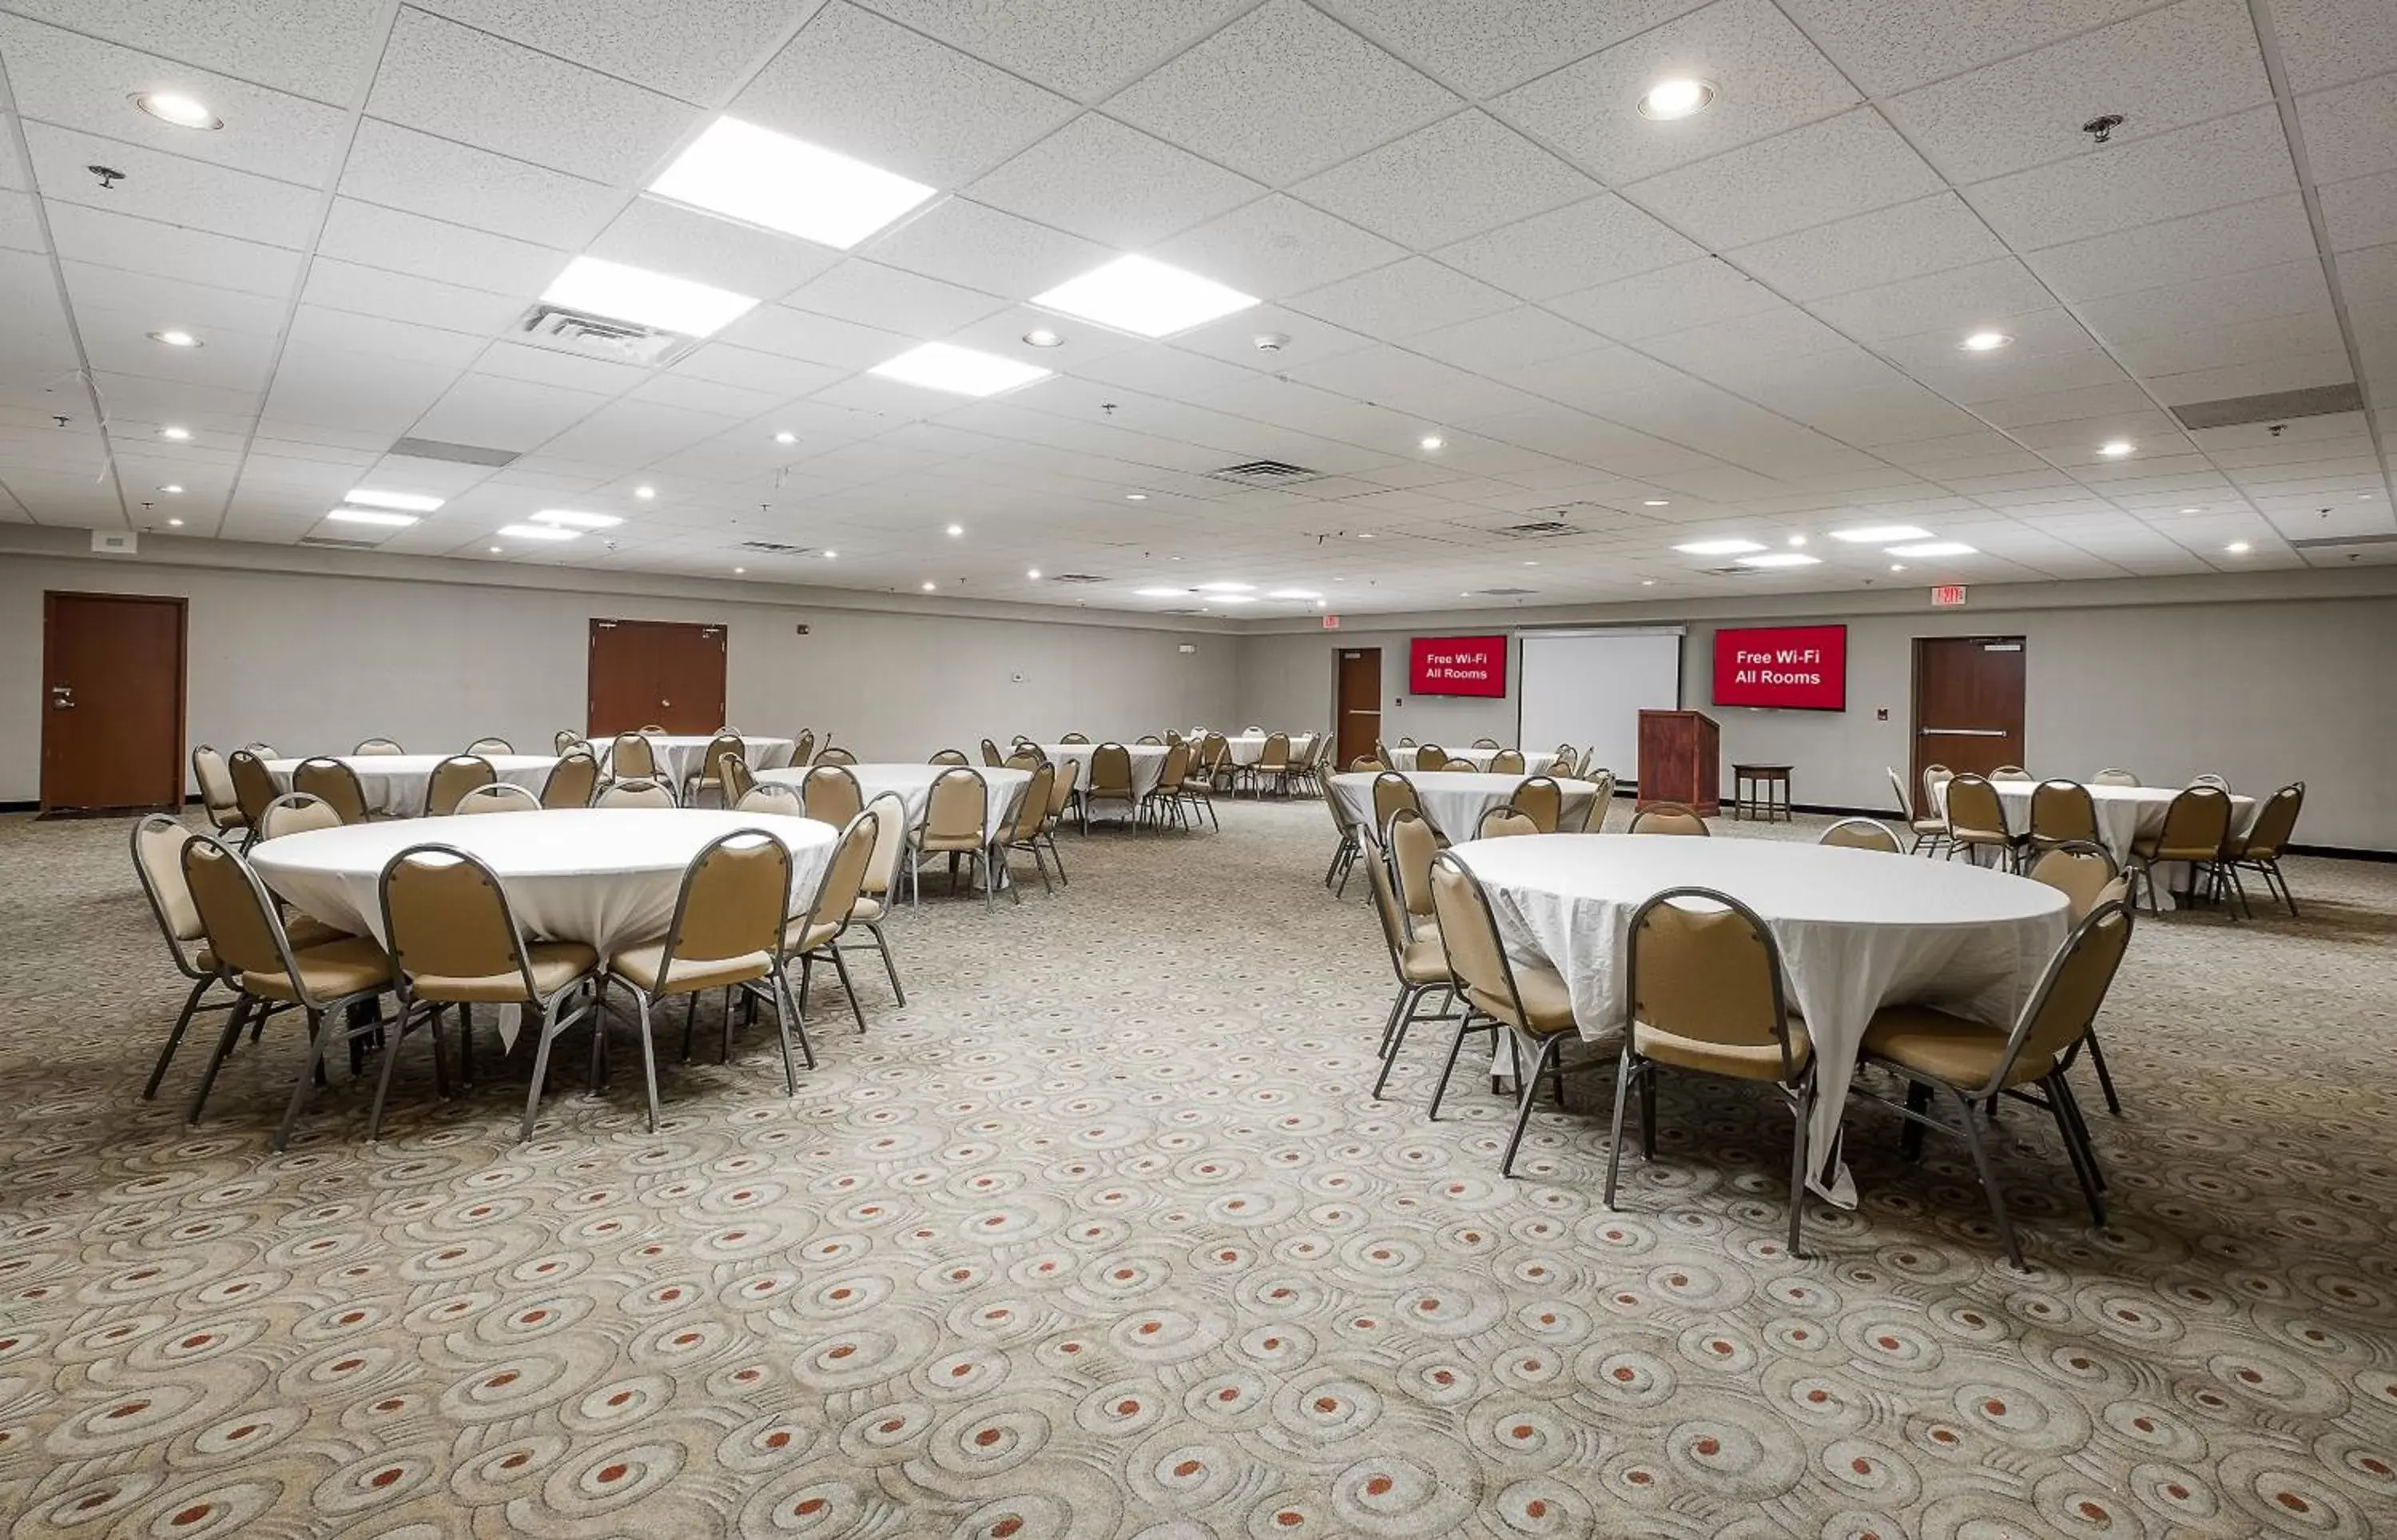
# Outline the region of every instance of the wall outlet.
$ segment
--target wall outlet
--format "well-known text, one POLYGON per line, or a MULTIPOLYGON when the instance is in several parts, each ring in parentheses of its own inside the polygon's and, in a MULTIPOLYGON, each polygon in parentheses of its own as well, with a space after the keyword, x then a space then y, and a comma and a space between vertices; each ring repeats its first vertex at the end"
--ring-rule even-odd
POLYGON ((1890 709, 1884 706, 1876 709, 1876 722, 1886 723, 1890 720, 1890 709))

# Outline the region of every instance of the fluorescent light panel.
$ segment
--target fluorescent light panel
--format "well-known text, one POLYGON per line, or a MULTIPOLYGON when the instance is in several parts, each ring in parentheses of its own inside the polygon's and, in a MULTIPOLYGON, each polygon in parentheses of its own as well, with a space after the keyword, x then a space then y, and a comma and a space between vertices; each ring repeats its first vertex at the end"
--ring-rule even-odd
POLYGON ((1175 598, 1187 596, 1189 591, 1184 588, 1172 587, 1148 587, 1135 590, 1136 596, 1153 598, 1175 598))
POLYGON ((1903 557, 1916 558, 1961 556, 1976 553, 1976 548, 1965 543, 1954 541, 1932 541, 1889 548, 1887 554, 1903 557))
POLYGON ((1866 544, 1886 544, 1902 541, 1930 539, 1932 536, 1930 531, 1909 525, 1885 525, 1831 531, 1832 538, 1844 542, 1866 544))
POLYGON ((357 524, 394 527, 404 527, 421 522, 416 515, 369 509, 343 507, 329 511, 324 517, 328 521, 357 524))
POLYGON ((1758 569, 1790 568, 1821 564, 1819 558, 1794 551, 1783 551, 1750 555, 1740 557, 1737 564, 1758 569))
POLYGON ((501 527, 496 534, 502 537, 521 539, 554 541, 572 540, 579 538, 579 532, 547 524, 517 524, 501 527))
POLYGON ((1267 598, 1278 600, 1305 601, 1319 599, 1323 596, 1318 591, 1300 589, 1280 589, 1268 591, 1267 598))
POLYGON ((622 524, 624 521, 617 516, 568 510, 551 509, 538 511, 530 516, 533 520, 545 524, 582 529, 605 529, 622 524))
POLYGON ((1258 304, 1257 299, 1199 276, 1145 257, 1125 256, 1033 298, 1034 304, 1145 337, 1167 336, 1258 304))
POLYGON ((345 495, 345 503, 420 513, 434 511, 443 505, 445 499, 428 496, 355 487, 345 495))
POLYGON ((1198 585, 1198 591, 1216 594, 1252 592, 1255 585, 1236 581, 1215 581, 1198 585))
POLYGON ((757 299, 653 272, 585 256, 575 258, 541 296, 545 302, 697 338, 709 336, 758 304, 757 299))
POLYGON ((988 396, 1049 376, 1052 371, 998 355, 944 343, 926 343, 870 369, 870 374, 921 387, 977 397, 988 396))
POLYGON ((1673 549, 1682 553, 1700 556, 1733 555, 1764 551, 1765 547, 1759 542, 1743 538, 1718 538, 1701 540, 1676 545, 1673 549))
POLYGON ((719 117, 649 187, 654 194, 715 214, 843 249, 849 249, 934 195, 934 189, 824 149, 730 117, 719 117))

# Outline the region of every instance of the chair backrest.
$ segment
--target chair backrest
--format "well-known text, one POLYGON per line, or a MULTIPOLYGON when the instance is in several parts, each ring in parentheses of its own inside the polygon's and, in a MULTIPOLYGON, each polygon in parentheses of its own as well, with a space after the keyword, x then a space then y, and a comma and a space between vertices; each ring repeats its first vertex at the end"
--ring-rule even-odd
POLYGON ((1389 770, 1390 766, 1377 756, 1371 754, 1361 754, 1352 759, 1347 768, 1350 773, 1381 772, 1389 770))
POLYGON ((1489 768, 1492 773, 1504 774, 1524 774, 1528 765, 1525 756, 1519 749, 1500 749, 1493 753, 1489 768))
POLYGON ((1058 741, 1068 744, 1088 744, 1092 740, 1086 735, 1077 732, 1066 734, 1058 741))
POLYGON ((1402 749, 1411 749, 1416 747, 1416 741, 1411 737, 1402 737, 1396 747, 1402 749))
POLYGON ((892 892, 897 883, 900 865, 906 847, 906 814, 904 801, 897 793, 886 792, 877 797, 867 809, 877 816, 876 839, 862 891, 879 898, 892 892))
POLYGON ((965 843, 979 846, 985 839, 988 787, 983 777, 968 766, 957 766, 944 772, 935 779, 928 794, 922 838, 927 842, 965 843))
POLYGON ((736 801, 733 810, 745 813, 760 813, 792 816, 805 816, 805 809, 798 790, 790 785, 782 783, 764 783, 753 787, 736 801))
POLYGON ((599 777, 599 768, 596 757, 587 745, 581 745, 562 755, 547 776, 538 801, 542 807, 553 809, 581 808, 589 806, 599 777))
POLYGON ((1922 773, 1922 795, 1921 805, 1927 810, 1937 810, 1942 806, 1935 790, 1953 778, 1956 773, 1946 765, 1935 763, 1924 767, 1922 773))
POLYGON ((872 809, 864 809, 845 825, 808 908, 801 936, 806 936, 823 925, 846 926, 865 886, 884 816, 872 809))
POLYGON ((2120 787, 2134 787, 2142 784, 2136 773, 2126 769, 2109 767, 2102 769, 2090 778, 2089 784, 2120 787))
POLYGON ((496 772, 489 762, 478 757, 462 755, 448 758, 435 766, 427 783, 424 815, 430 816, 450 814, 467 791, 497 780, 496 772))
POLYGON ((664 736, 665 728, 661 724, 652 723, 645 724, 636 731, 645 736, 664 736))
POLYGON ((1513 969, 1481 884, 1454 851, 1443 851, 1433 861, 1428 879, 1442 947, 1452 974, 1473 1006, 1509 1025, 1526 1026, 1526 1017, 1513 969))
POLYGON ((1589 804, 1584 816, 1582 827, 1585 831, 1594 828, 1602 829, 1607 815, 1611 808, 1615 790, 1615 777, 1611 770, 1600 768, 1593 776, 1586 774, 1583 777, 1594 788, 1589 804))
POLYGON ((1188 774, 1193 750, 1185 740, 1169 747, 1161 768, 1157 790, 1170 795, 1180 791, 1188 774))
POLYGON ((508 739, 493 737, 479 737, 468 746, 463 752, 469 755, 480 756, 492 754, 512 755, 516 751, 508 739))
POLYGON ((713 773, 727 806, 736 802, 757 784, 756 775, 750 768, 743 753, 729 750, 717 754, 713 773))
POLYGON ((1415 749, 1415 770, 1434 772, 1445 769, 1449 763, 1449 756, 1438 744, 1425 744, 1415 749))
POLYGON ((1910 825, 1915 819, 1914 803, 1907 790, 1905 780, 1894 767, 1885 766, 1885 771, 1897 804, 1898 816, 1910 825))
POLYGON ((1004 763, 1004 757, 994 739, 986 737, 981 740, 980 746, 984 765, 990 767, 998 767, 1004 763))
POLYGON ((854 774, 845 765, 817 765, 809 771, 802 783, 802 801, 808 816, 843 829, 865 808, 862 789, 854 774))
POLYGON ((1783 1081, 1793 1080, 1798 1068, 1789 1031, 1780 954, 1771 931, 1756 912, 1728 894, 1700 886, 1680 886, 1653 895, 1634 911, 1629 928, 1627 993, 1634 1022, 1673 1036, 1724 1047, 1760 1048, 1778 1045, 1783 1081))
POLYGON ((1411 935, 1411 929, 1386 862, 1379 856, 1369 853, 1363 862, 1368 870, 1376 911, 1394 968, 1405 982, 1400 960, 1411 935))
POLYGON ((262 757, 246 748, 235 751, 230 756, 228 766, 243 821, 249 828, 256 829, 266 806, 279 794, 279 790, 262 757))
POLYGON ((1046 756, 1037 749, 1019 749, 1007 756, 1003 763, 1004 767, 1029 772, 1048 763, 1046 756))
POLYGON ((296 767, 290 779, 293 790, 310 793, 330 804, 343 823, 354 824, 368 822, 369 815, 361 782, 353 767, 341 760, 326 757, 312 757, 296 767))
POLYGON ((341 827, 343 821, 338 810, 322 799, 308 793, 295 791, 277 797, 268 804, 256 827, 257 839, 262 843, 299 833, 341 827))
POLYGON ((2217 774, 2206 773, 2192 777, 2190 785, 2210 785, 2228 792, 2232 789, 2227 777, 2217 774))
POLYGON ((1903 844, 1896 834, 1880 821, 1868 817, 1857 816, 1843 819, 1826 829, 1818 838, 1817 844, 1881 851, 1895 854, 1903 853, 1903 844))
POLYGON ((1421 816, 1421 803, 1416 789, 1404 775, 1386 769, 1376 776, 1373 784, 1373 829, 1378 831, 1386 826, 1393 813, 1403 809, 1421 816))
POLYGON ((2060 843, 2039 856, 2028 873, 2029 878, 2064 893, 2069 901, 2071 917, 2076 923, 2093 910, 2101 900, 2101 894, 2117 880, 2117 867, 2111 854, 2093 840, 2060 843))
POLYGON ((2154 859, 2161 861, 2214 861, 2229 835, 2232 810, 2229 793, 2217 785, 2194 782, 2176 794, 2167 808, 2156 842, 2154 859))
POLYGON ((453 810, 456 815, 466 816, 492 813, 537 811, 543 810, 541 799, 528 789, 513 783, 496 781, 471 789, 460 798, 453 810))
POLYGON ((2095 802, 2084 785, 2065 778, 2053 778, 2040 782, 2031 792, 2028 832, 2042 842, 2094 841, 2099 838, 2095 802))
POLYGON ((1051 789, 1050 803, 1050 822, 1053 823, 1062 817, 1071 803, 1081 769, 1080 762, 1068 759, 1060 766, 1051 789))
POLYGON ((1289 767, 1291 754, 1289 734, 1276 731, 1268 736, 1261 751, 1258 766, 1261 770, 1270 771, 1289 767))
POLYGON ((1131 797, 1133 789, 1131 756, 1127 748, 1119 743, 1102 743, 1092 750, 1090 763, 1090 796, 1113 800, 1131 797))
POLYGON ((1562 821, 1562 790, 1556 780, 1547 776, 1534 776, 1527 778, 1516 787, 1506 805, 1506 811, 1530 819, 1538 832, 1550 833, 1558 831, 1562 821))
POLYGON ((717 838, 697 854, 686 870, 659 971, 661 978, 668 976, 673 960, 714 961, 763 951, 780 954, 782 933, 787 916, 791 883, 791 856, 785 846, 763 830, 740 830, 717 838))
POLYGON ((1154 733, 1140 736, 1135 741, 1141 745, 1153 746, 1165 746, 1165 739, 1154 733))
POLYGON ((2009 764, 2001 766, 1989 772, 1988 778, 1995 782, 2017 782, 2029 781, 2036 778, 2021 766, 2009 764))
POLYGON ((291 971, 288 942, 275 906, 243 857, 208 836, 192 836, 184 842, 180 857, 185 885, 199 917, 203 937, 221 972, 288 976, 291 971))
POLYGON ((1946 817, 1949 830, 1959 837, 1984 836, 2002 841, 2012 837, 2002 801, 1988 778, 1969 774, 1950 777, 1946 789, 1946 817))
POLYGON ((594 800, 591 805, 604 809, 636 808, 672 808, 677 805, 673 790, 662 780, 647 777, 612 780, 594 800))
MULTIPOLYGON (((1044 763, 1032 771, 1032 779, 1027 784, 1018 803, 1011 840, 1015 843, 1030 840, 1038 834, 1049 816, 1049 806, 1055 778, 1055 767, 1044 763)), ((1186 746, 1176 746, 1172 754, 1186 754, 1186 746)))
POLYGON ((1534 835, 1547 832, 1530 816, 1505 807, 1493 807, 1485 810, 1476 831, 1476 837, 1481 839, 1524 835, 1534 835))
POLYGON ((136 873, 163 936, 167 939, 180 967, 188 974, 195 972, 195 944, 204 936, 199 915, 192 897, 182 869, 181 848, 194 835, 174 818, 160 813, 140 818, 131 832, 130 848, 136 873))
POLYGON ((562 757, 584 741, 583 736, 572 729, 561 729, 553 734, 553 752, 562 757))
POLYGON ((647 737, 640 733, 628 732, 617 735, 612 742, 609 763, 611 776, 620 780, 654 777, 658 773, 653 747, 647 737))
POLYGON ((1570 775, 1577 763, 1577 749, 1569 742, 1561 742, 1555 748, 1552 767, 1558 774, 1570 775))
POLYGON ((223 755, 210 746, 204 744, 194 748, 191 758, 194 777, 200 790, 205 811, 219 829, 241 823, 239 800, 223 755))
POLYGON ((1438 837, 1428 821, 1413 810, 1401 808, 1391 815, 1383 827, 1384 856, 1392 865, 1396 886, 1411 921, 1427 918, 1434 912, 1429 880, 1432 863, 1440 849, 1438 837))
MULTIPOLYGON (((827 747, 813 756, 811 763, 822 764, 852 765, 858 763, 857 755, 844 747, 827 747)), ((801 763, 795 757, 794 763, 801 763)))
MULTIPOLYGON (((812 762, 816 750, 817 737, 812 729, 803 729, 795 737, 791 763, 806 765, 812 762)), ((828 734, 824 742, 829 746, 828 734)))
POLYGON ((2127 904, 2118 899, 2101 903, 2079 922, 2045 970, 2029 1002, 2010 1034, 2007 1047, 1987 1090, 2002 1085, 2014 1063, 2023 1053, 2061 1055, 2086 1034, 2102 1006, 2126 949, 2136 921, 2127 904))
POLYGON ((273 760, 282 757, 273 745, 261 741, 253 741, 241 746, 262 760, 273 760))
POLYGON ((1495 750, 1502 747, 1500 741, 1492 737, 1481 737, 1474 740, 1470 747, 1477 750, 1495 750))
POLYGON ((953 749, 944 749, 931 756, 928 763, 937 764, 958 766, 966 766, 971 763, 966 755, 960 750, 953 749))
POLYGON ((701 776, 705 780, 719 781, 721 760, 728 753, 742 761, 746 768, 746 750, 744 741, 736 734, 719 732, 711 738, 701 762, 701 776))
POLYGON ((370 737, 358 743, 352 751, 352 756, 392 756, 404 755, 406 751, 398 742, 387 737, 370 737))
POLYGON ((1708 836, 1711 832, 1701 816, 1686 805, 1668 802, 1658 802, 1638 809, 1627 830, 1633 834, 1693 836, 1708 836))
POLYGON ((413 988, 422 983, 435 999, 449 995, 443 985, 511 978, 526 1002, 538 998, 520 928, 496 875, 475 856, 448 844, 424 843, 399 851, 383 866, 378 883, 385 948, 398 975, 413 988))
POLYGON ((2252 859, 2276 860, 2284 849, 2303 804, 2306 789, 2304 781, 2290 783, 2272 794, 2256 813, 2246 835, 2243 854, 2252 859))

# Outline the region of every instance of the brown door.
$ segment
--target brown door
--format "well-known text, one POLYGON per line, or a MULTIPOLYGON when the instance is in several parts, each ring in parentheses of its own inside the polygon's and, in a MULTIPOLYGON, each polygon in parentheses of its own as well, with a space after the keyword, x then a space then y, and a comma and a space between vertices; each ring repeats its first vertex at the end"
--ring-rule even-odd
POLYGON ((1373 754, 1381 735, 1381 649, 1377 648, 1343 648, 1338 651, 1336 670, 1337 767, 1345 767, 1359 756, 1373 754))
POLYGON ((50 592, 45 594, 45 695, 40 798, 43 809, 178 809, 183 801, 185 601, 180 598, 50 592))
POLYGON ((1942 764, 1958 773, 1985 775, 2000 766, 2026 764, 2025 732, 2026 649, 2022 637, 1918 638, 1915 642, 1913 795, 1920 800, 1922 772, 1929 764, 1942 764))
POLYGON ((603 619, 591 621, 587 732, 596 740, 652 724, 676 735, 705 735, 725 723, 726 630, 720 626, 603 619))

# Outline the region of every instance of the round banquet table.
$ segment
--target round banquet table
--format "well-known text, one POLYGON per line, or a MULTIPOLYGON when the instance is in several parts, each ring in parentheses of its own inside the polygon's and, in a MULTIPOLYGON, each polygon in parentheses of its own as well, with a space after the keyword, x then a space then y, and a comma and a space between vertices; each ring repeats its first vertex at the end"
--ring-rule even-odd
POLYGON ((1894 1003, 1926 1003, 1972 1020, 2011 1027, 2069 930, 2068 902, 2061 891, 2008 873, 1958 863, 1910 860, 1881 852, 1762 840, 1616 835, 1557 835, 1480 840, 1453 847, 1482 884, 1510 950, 1558 968, 1567 982, 1581 1034, 1592 1040, 1621 1029, 1626 1018, 1625 975, 1631 912, 1654 893, 1675 886, 1708 886, 1739 898, 1764 920, 1781 950, 1789 1003, 1804 1017, 1815 1049, 1817 1095, 1809 1147, 1829 1153, 1809 1183, 1841 1207, 1854 1207, 1854 1187, 1837 1155, 1841 1117, 1866 1027, 1876 1009, 1894 1003))
MULTIPOLYGON (((415 818, 425 812, 425 796, 434 769, 452 755, 445 754, 324 756, 348 765, 357 776, 368 813, 392 817, 415 818)), ((557 761, 555 755, 478 755, 491 765, 499 781, 521 786, 538 795, 557 761)), ((280 759, 264 762, 280 792, 288 792, 301 759, 280 759)))
MULTIPOLYGON (((2133 787, 2093 785, 2086 787, 2093 800, 2099 839, 2120 866, 2128 862, 2136 840, 2160 832, 2169 805, 2183 788, 2133 787)), ((2021 831, 2029 828, 2030 806, 2037 781, 1992 781, 2012 830, 2021 831)), ((2176 903, 2174 893, 2189 880, 2186 863, 2172 863, 2157 872, 2156 896, 2159 907, 2171 908, 2176 903)), ((2254 818, 2256 805, 2255 798, 2232 794, 2230 830, 2235 833, 2243 830, 2254 818)), ((1940 816, 1946 817, 1947 782, 1934 789, 1934 801, 1940 816)))
MULTIPOLYGON (((886 794, 898 796, 904 803, 906 823, 911 834, 921 828, 927 813, 931 789, 935 779, 957 766, 900 762, 854 763, 844 766, 856 777, 866 804, 886 794)), ((1014 816, 1034 772, 999 767, 967 766, 982 777, 987 788, 984 839, 994 839, 1014 816)), ((810 770, 794 766, 758 773, 759 783, 782 784, 799 790, 810 770)))
MULTIPOLYGON (((1258 763, 1262 758, 1270 735, 1241 735, 1226 737, 1227 752, 1231 764, 1246 766, 1258 763)), ((1289 753, 1294 758, 1313 742, 1312 734, 1297 734, 1289 738, 1289 753)))
MULTIPOLYGON (((1448 759, 1466 761, 1476 770, 1486 771, 1500 750, 1442 747, 1448 759)), ((1522 750, 1527 774, 1535 775, 1545 773, 1558 757, 1553 750, 1522 750)), ((1413 766, 1417 746, 1391 747, 1390 753, 1397 758, 1399 768, 1404 769, 1413 766)))
MULTIPOLYGON (((1459 771, 1399 772, 1414 788, 1426 819, 1450 843, 1474 840, 1484 814, 1507 805, 1517 790, 1530 777, 1459 771)), ((1380 772, 1345 772, 1331 777, 1332 790, 1348 815, 1379 838, 1379 826, 1374 815, 1373 786, 1380 772)), ((1583 829, 1585 817, 1602 824, 1603 809, 1592 810, 1597 785, 1575 778, 1557 781, 1561 796, 1560 829, 1571 832, 1583 829)))
MULTIPOLYGON (((1131 777, 1135 800, 1145 798, 1159 783, 1169 746, 1132 743, 1123 745, 1130 756, 1131 777)), ((1038 744, 1037 748, 1051 762, 1060 777, 1065 776, 1069 761, 1080 766, 1075 782, 1077 791, 1087 791, 1091 782, 1090 757, 1099 744, 1038 744)))
MULTIPOLYGON (((778 839, 793 856, 789 913, 800 913, 812 899, 839 833, 831 825, 801 817, 690 809, 573 809, 463 816, 354 825, 288 835, 253 847, 250 862, 268 886, 302 911, 338 928, 383 939, 379 888, 380 872, 395 854, 420 843, 444 843, 475 856, 496 874, 519 924, 530 938, 583 942, 603 955, 662 937, 669 928, 685 870, 703 847, 720 836, 743 830, 763 830, 778 839)), ((502 1029, 513 1039, 512 1019, 502 1029)))
MULTIPOLYGON (((701 762, 716 735, 695 736, 648 734, 652 755, 661 776, 670 777, 678 791, 682 784, 701 768, 701 762)), ((753 772, 788 764, 796 741, 785 737, 743 737, 743 758, 753 772)), ((595 744, 605 766, 612 757, 612 738, 595 744)))

